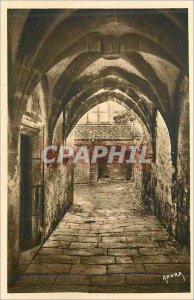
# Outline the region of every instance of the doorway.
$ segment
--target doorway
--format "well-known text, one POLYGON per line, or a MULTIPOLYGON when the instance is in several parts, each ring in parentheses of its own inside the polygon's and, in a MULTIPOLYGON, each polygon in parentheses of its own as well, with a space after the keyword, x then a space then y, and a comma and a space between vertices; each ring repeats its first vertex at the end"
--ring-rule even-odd
POLYGON ((20 186, 21 195, 20 218, 20 248, 24 251, 31 249, 37 246, 41 243, 41 239, 43 230, 44 216, 44 195, 43 174, 44 176, 43 164, 41 163, 40 152, 42 148, 43 142, 43 136, 41 131, 37 130, 26 134, 21 134, 21 140, 20 155, 21 159, 20 164, 21 179, 20 186))
POLYGON ((99 159, 98 162, 98 179, 109 178, 107 171, 107 160, 103 159, 99 159))

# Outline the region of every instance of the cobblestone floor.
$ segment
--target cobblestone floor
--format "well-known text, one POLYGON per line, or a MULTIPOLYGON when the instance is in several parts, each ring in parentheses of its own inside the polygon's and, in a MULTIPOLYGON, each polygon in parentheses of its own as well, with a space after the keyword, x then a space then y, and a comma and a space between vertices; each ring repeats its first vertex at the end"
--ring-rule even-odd
POLYGON ((157 218, 141 205, 140 193, 134 183, 128 182, 111 182, 91 185, 76 185, 75 190, 75 202, 63 219, 12 289, 12 292, 81 292, 110 293, 173 292, 184 292, 189 291, 189 253, 170 237, 157 218), (172 274, 182 272, 183 276, 169 278, 168 283, 163 279, 163 275, 172 274))

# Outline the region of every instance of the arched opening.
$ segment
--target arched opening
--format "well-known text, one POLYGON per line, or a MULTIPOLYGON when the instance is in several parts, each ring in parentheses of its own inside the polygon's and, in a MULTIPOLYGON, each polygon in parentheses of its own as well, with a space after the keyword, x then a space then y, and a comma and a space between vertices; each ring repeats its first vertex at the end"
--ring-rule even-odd
POLYGON ((118 157, 115 156, 112 163, 108 163, 111 146, 114 146, 116 152, 121 152, 122 147, 126 147, 129 150, 132 145, 141 145, 145 144, 150 148, 150 140, 148 132, 143 123, 139 120, 138 116, 123 103, 116 99, 109 96, 108 100, 96 105, 85 113, 78 122, 74 128, 74 143, 75 147, 88 146, 89 156, 92 157, 95 146, 103 146, 107 148, 107 154, 96 161, 95 163, 90 161, 88 164, 81 163, 77 163, 74 170, 74 181, 77 183, 94 183, 106 178, 110 180, 131 180, 134 174, 134 163, 126 163, 128 153, 126 152, 125 157, 121 163, 118 162, 118 157))

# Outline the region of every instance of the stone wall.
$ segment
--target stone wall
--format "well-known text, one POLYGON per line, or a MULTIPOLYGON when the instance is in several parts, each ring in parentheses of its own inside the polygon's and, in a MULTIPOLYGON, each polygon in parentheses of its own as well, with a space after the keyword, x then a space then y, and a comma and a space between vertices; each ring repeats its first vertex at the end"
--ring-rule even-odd
POLYGON ((152 166, 152 181, 153 193, 155 201, 155 213, 162 221, 169 230, 175 235, 176 213, 175 207, 172 201, 172 192, 171 194, 173 184, 172 181, 172 177, 175 170, 172 165, 171 154, 171 144, 168 130, 164 121, 162 117, 158 111, 156 121, 157 126, 156 131, 156 146, 155 161, 152 166))
POLYGON ((177 155, 177 179, 175 183, 174 190, 173 199, 177 204, 177 224, 176 235, 178 240, 185 245, 189 246, 190 235, 189 231, 190 221, 190 167, 189 169, 190 163, 190 144, 189 133, 190 129, 189 124, 189 107, 188 80, 185 80, 182 85, 179 96, 180 106, 179 124, 178 128, 177 155))
POLYGON ((19 177, 20 179, 19 160, 19 126, 12 123, 9 119, 8 129, 9 134, 8 138, 9 142, 8 163, 8 225, 8 271, 8 283, 12 283, 17 277, 19 270, 19 262, 20 258, 19 247, 19 220, 18 216, 20 212, 19 200, 20 194, 19 188, 20 182, 19 177))
POLYGON ((10 284, 17 278, 19 273, 23 270, 30 261, 33 256, 39 249, 36 247, 30 251, 25 251, 25 253, 21 250, 20 243, 20 234, 21 194, 20 188, 21 180, 21 161, 20 157, 21 139, 21 134, 30 135, 38 130, 42 131, 43 127, 44 127, 46 134, 47 129, 45 122, 46 120, 46 116, 44 104, 44 95, 40 84, 39 83, 31 96, 28 100, 25 110, 24 114, 21 120, 21 124, 15 123, 9 119, 8 128, 8 134, 9 132, 8 141, 8 233, 9 231, 8 240, 8 284, 10 284))
POLYGON ((143 169, 143 189, 142 194, 144 203, 151 209, 162 222, 163 224, 180 243, 189 247, 190 239, 189 227, 190 225, 190 175, 189 163, 190 159, 189 138, 189 118, 184 116, 189 116, 189 107, 188 82, 185 80, 181 88, 179 95, 180 106, 179 109, 180 113, 177 119, 178 125, 174 132, 177 130, 177 134, 176 139, 177 141, 175 153, 176 157, 175 168, 172 164, 171 155, 171 144, 167 128, 160 114, 157 113, 156 123, 157 125, 155 134, 156 142, 155 161, 151 164, 151 169, 143 169))

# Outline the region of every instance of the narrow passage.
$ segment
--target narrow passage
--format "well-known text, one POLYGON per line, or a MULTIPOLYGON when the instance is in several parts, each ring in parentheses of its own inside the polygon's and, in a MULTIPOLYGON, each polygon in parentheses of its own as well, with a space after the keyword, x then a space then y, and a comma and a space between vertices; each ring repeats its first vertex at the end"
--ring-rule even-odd
POLYGON ((151 212, 142 206, 140 190, 135 182, 110 182, 107 178, 96 184, 86 185, 75 185, 75 196, 74 204, 66 214, 55 230, 12 289, 12 292, 111 292, 117 293, 128 292, 185 292, 189 290, 189 253, 183 248, 169 235, 160 222, 151 212), (166 280, 162 276, 175 274, 166 280))

